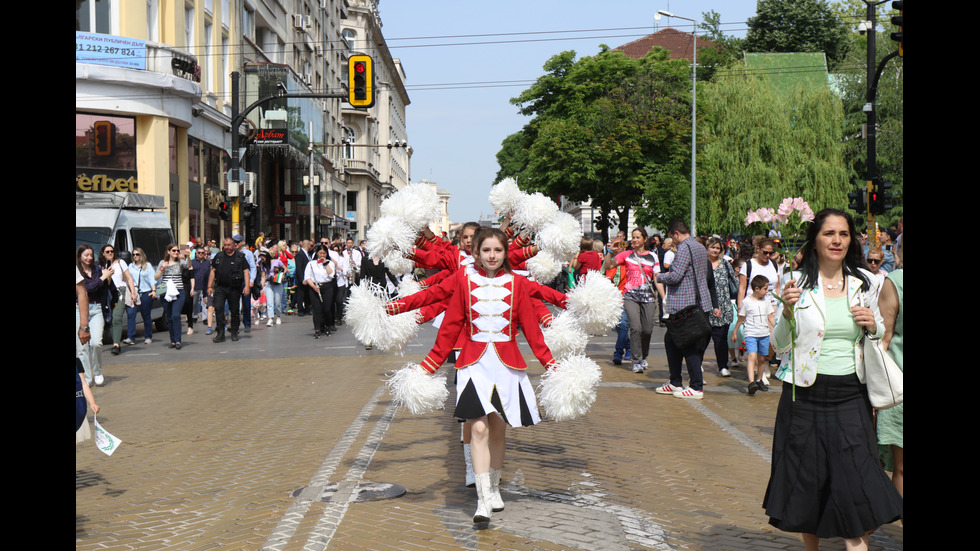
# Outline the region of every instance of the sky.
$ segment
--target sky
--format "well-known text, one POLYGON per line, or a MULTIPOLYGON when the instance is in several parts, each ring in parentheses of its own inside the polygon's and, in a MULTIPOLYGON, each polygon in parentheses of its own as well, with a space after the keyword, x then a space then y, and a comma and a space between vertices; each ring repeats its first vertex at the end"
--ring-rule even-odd
POLYGON ((602 43, 614 48, 670 26, 690 33, 693 23, 683 19, 662 17, 658 23, 653 16, 660 9, 701 22, 703 13, 712 10, 720 15, 723 33, 744 37, 747 19, 755 15, 757 0, 662 0, 601 2, 580 0, 498 0, 483 2, 464 0, 380 0, 379 7, 383 33, 392 56, 401 60, 406 76, 406 88, 411 102, 406 109, 408 141, 414 151, 410 168, 410 181, 431 180, 452 195, 448 206, 452 222, 464 222, 494 215, 487 197, 499 167, 495 158, 505 137, 520 130, 530 119, 519 114, 511 101, 543 74, 543 65, 553 55, 573 49, 578 57, 594 55, 602 43), (449 83, 468 83, 464 86, 445 86, 449 83))

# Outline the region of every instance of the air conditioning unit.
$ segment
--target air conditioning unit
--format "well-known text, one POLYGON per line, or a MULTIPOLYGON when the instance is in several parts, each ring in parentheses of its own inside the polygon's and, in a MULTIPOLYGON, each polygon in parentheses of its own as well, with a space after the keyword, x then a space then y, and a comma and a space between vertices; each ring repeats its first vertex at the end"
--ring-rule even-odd
POLYGON ((308 15, 298 14, 293 14, 292 19, 293 27, 298 30, 308 31, 313 28, 313 24, 312 17, 308 15))
POLYGON ((243 181, 242 195, 246 198, 246 202, 255 204, 255 194, 254 196, 255 185, 257 181, 257 174, 253 172, 247 172, 243 181))
POLYGON ((307 86, 312 86, 313 84, 313 74, 311 73, 304 73, 302 76, 303 80, 307 86))

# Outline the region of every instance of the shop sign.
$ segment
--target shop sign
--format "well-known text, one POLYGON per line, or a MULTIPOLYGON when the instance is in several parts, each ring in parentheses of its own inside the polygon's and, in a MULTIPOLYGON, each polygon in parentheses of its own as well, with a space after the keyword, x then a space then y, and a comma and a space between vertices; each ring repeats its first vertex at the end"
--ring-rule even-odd
POLYGON ((259 145, 282 145, 287 143, 287 131, 284 129, 259 129, 252 143, 259 145))
POLYGON ((123 177, 115 178, 108 174, 99 174, 91 176, 83 173, 76 175, 76 191, 85 192, 131 192, 138 193, 138 182, 135 176, 123 177))

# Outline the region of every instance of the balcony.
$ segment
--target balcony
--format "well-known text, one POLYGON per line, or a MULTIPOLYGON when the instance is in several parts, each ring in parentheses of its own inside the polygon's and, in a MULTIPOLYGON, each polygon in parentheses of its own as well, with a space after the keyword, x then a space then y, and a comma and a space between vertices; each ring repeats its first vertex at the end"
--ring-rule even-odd
POLYGON ((353 159, 344 159, 345 172, 352 174, 359 174, 370 175, 376 180, 380 180, 380 172, 368 161, 353 159))

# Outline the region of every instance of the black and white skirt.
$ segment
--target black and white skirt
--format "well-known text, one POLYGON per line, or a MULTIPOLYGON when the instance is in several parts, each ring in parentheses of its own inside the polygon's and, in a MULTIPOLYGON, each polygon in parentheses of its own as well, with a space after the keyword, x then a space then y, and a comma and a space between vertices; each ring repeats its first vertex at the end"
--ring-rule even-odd
POLYGON ((454 414, 456 418, 465 420, 478 418, 493 413, 499 414, 506 423, 515 427, 535 425, 540 422, 538 407, 532 385, 524 371, 510 368, 504 365, 493 351, 491 347, 476 364, 456 370, 457 399, 454 414))

